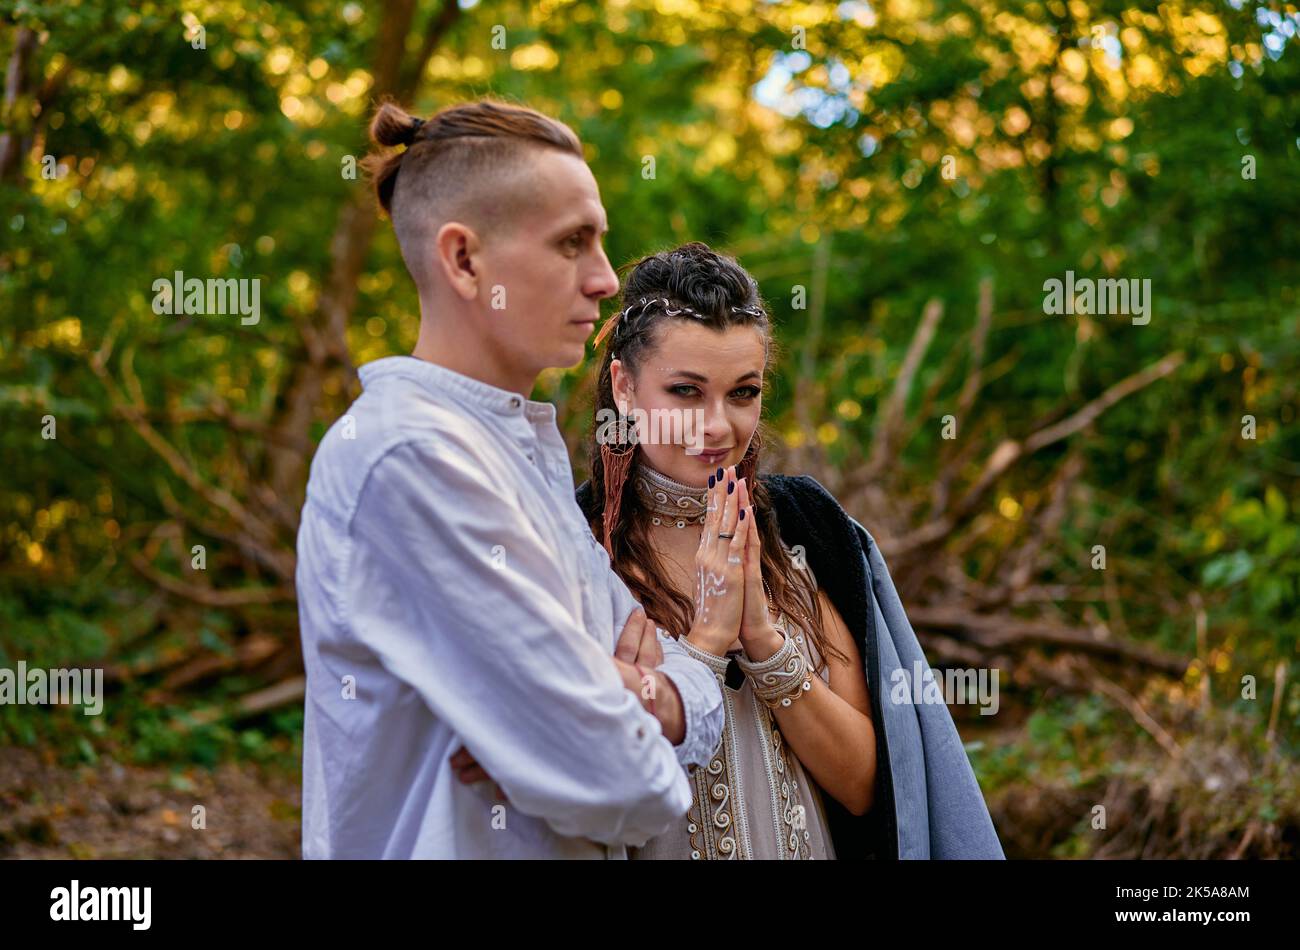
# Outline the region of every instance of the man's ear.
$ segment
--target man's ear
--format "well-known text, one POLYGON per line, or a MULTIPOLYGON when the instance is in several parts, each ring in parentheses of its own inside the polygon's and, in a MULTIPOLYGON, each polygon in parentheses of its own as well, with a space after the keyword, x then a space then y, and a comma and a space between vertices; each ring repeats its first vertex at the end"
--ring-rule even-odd
POLYGON ((481 243, 476 233, 467 226, 458 222, 446 222, 436 234, 434 247, 434 271, 440 272, 454 292, 466 300, 477 298, 479 277, 476 261, 481 249, 481 243))

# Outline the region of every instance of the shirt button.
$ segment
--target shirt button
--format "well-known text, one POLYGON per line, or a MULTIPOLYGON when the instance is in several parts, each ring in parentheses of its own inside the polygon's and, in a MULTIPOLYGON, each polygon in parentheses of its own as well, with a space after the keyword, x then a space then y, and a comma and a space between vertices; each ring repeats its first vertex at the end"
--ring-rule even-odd
POLYGON ((510 404, 511 408, 518 408, 521 404, 521 400, 517 397, 511 397, 510 404))

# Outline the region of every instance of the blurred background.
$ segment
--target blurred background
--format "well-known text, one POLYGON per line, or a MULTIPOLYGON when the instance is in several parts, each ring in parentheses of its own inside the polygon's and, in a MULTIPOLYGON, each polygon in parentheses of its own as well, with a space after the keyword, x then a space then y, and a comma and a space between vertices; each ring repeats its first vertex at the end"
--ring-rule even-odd
MULTIPOLYGON (((0 666, 104 668, 105 714, 85 717, 79 708, 0 705, 0 857, 297 857, 303 682, 293 585, 296 521, 313 447, 358 391, 355 366, 413 347, 419 310, 394 242, 357 168, 373 103, 387 95, 423 113, 486 93, 520 101, 570 122, 584 142, 611 220, 607 248, 614 265, 695 238, 736 256, 757 278, 778 322, 782 351, 764 411, 775 436, 765 466, 815 476, 875 535, 933 665, 1000 670, 998 714, 951 706, 1010 857, 1295 857, 1299 848, 1300 314, 1300 54, 1295 3, 874 0, 781 3, 727 0, 174 2, 0 2, 0 56, 5 66, 0 152, 0 666), (154 280, 186 277, 259 279, 261 317, 155 314, 154 280), (1078 277, 1151 281, 1149 324, 1122 314, 1048 312, 1044 283, 1078 277)), ((592 393, 591 363, 543 376, 535 397, 556 401, 580 481, 592 393)))

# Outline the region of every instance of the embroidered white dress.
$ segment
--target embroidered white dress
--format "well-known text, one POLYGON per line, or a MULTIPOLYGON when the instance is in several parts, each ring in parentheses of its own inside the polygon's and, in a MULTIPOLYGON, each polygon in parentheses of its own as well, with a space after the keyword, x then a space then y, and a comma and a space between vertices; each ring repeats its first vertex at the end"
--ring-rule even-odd
MULTIPOLYGON (((715 673, 723 695, 725 719, 722 741, 707 767, 690 767, 692 803, 686 817, 638 849, 629 849, 630 859, 834 859, 835 855, 824 812, 821 791, 805 771, 794 752, 786 746, 773 713, 755 696, 748 676, 737 691, 725 685, 728 662, 739 650, 722 659, 692 651, 692 655, 702 659, 715 673)), ((815 646, 802 628, 782 615, 774 625, 795 640, 796 647, 814 668, 820 658, 815 646)), ((829 669, 824 667, 817 675, 829 686, 829 669)))

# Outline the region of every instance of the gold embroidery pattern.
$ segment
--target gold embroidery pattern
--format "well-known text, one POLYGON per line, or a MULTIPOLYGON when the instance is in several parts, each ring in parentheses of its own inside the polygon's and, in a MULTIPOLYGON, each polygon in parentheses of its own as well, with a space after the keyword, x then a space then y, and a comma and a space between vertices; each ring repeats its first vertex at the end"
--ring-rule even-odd
POLYGON ((691 847, 691 858, 697 860, 725 860, 751 857, 752 851, 748 846, 747 835, 742 827, 742 837, 745 847, 738 849, 735 830, 736 823, 732 788, 739 774, 734 758, 734 737, 731 726, 735 712, 729 697, 724 694, 725 721, 723 738, 718 752, 705 769, 696 769, 693 775, 693 802, 687 816, 691 847))
MULTIPOLYGON (((782 733, 771 709, 762 707, 772 745, 772 766, 774 773, 771 778, 774 794, 779 788, 780 802, 774 801, 782 824, 780 844, 782 848, 782 857, 791 860, 811 860, 810 834, 807 830, 807 813, 797 796, 798 785, 794 780, 795 773, 787 758, 782 733)), ((797 626, 792 629, 787 617, 783 612, 777 619, 777 627, 802 645, 803 637, 797 626)))
MULTIPOLYGON (((723 692, 725 717, 723 736, 718 751, 705 768, 695 768, 692 773, 692 803, 686 816, 692 860, 751 859, 753 855, 736 754, 735 717, 741 713, 724 683, 725 660, 692 651, 688 645, 688 650, 712 668, 723 692)), ((756 716, 759 736, 767 735, 762 751, 774 822, 770 827, 775 834, 780 857, 789 860, 808 860, 812 858, 810 833, 807 829, 808 813, 798 796, 797 774, 788 757, 780 729, 772 712, 753 696, 752 684, 745 684, 744 693, 751 715, 756 716)), ((777 626, 790 635, 802 646, 804 638, 800 628, 790 626, 783 613, 776 620, 777 626)))
POLYGON ((806 811, 796 798, 797 784, 793 780, 793 772, 788 763, 779 726, 769 712, 767 716, 774 753, 775 768, 774 783, 780 790, 780 815, 784 828, 783 848, 787 859, 796 860, 811 860, 810 834, 806 829, 806 811))

